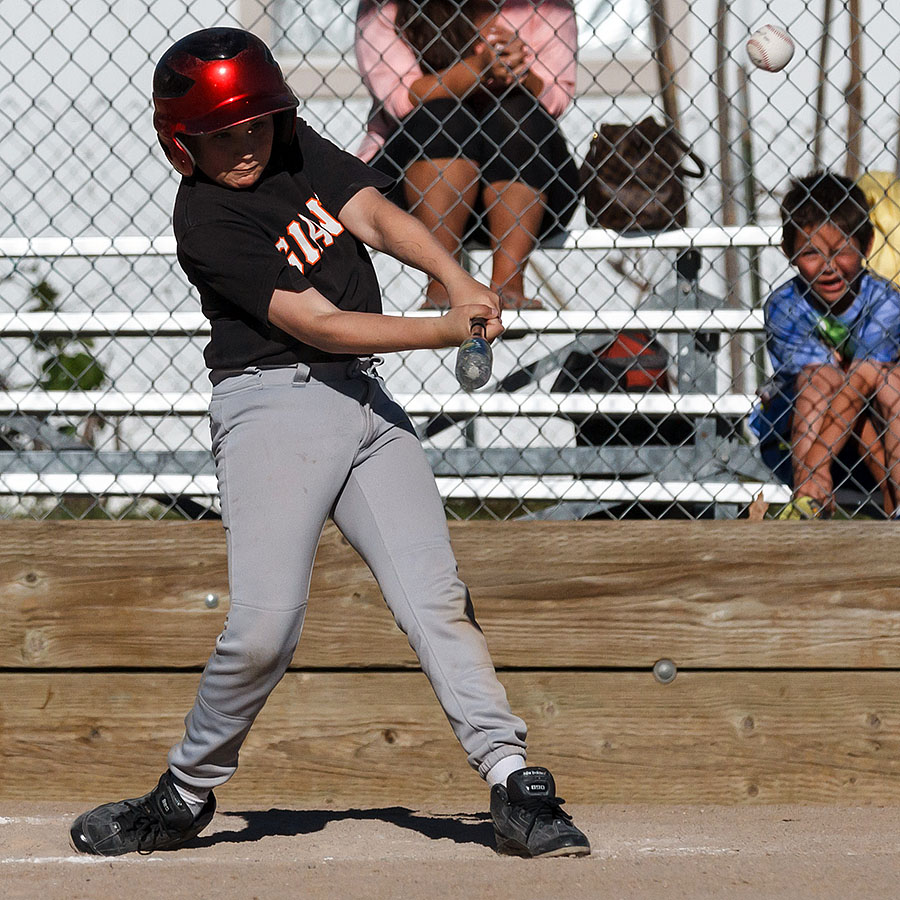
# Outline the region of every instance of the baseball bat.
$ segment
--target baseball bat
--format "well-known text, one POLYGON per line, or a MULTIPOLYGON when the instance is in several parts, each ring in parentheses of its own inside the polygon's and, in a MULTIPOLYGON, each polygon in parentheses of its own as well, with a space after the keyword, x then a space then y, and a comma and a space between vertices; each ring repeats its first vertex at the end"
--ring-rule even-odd
POLYGON ((455 370, 456 377, 461 387, 468 392, 474 391, 486 384, 491 377, 493 357, 490 345, 486 339, 486 330, 487 320, 482 317, 473 317, 470 323, 471 334, 460 346, 457 355, 455 370))

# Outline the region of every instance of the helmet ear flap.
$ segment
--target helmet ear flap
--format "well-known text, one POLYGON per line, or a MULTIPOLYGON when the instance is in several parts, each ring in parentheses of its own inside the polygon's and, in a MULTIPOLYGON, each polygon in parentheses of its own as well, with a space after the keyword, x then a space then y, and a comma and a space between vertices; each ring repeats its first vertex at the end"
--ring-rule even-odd
POLYGON ((275 142, 285 147, 291 144, 295 134, 296 126, 296 112, 292 109, 282 111, 274 114, 275 136, 275 142))
POLYGON ((159 142, 167 158, 178 173, 184 176, 190 176, 194 173, 195 164, 194 160, 190 152, 184 144, 176 138, 170 141, 165 139, 160 135, 158 135, 159 142))

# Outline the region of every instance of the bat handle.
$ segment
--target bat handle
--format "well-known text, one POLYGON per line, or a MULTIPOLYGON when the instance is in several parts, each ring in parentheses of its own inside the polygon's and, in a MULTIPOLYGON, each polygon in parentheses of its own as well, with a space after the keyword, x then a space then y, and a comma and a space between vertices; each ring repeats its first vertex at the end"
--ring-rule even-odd
POLYGON ((461 345, 457 354, 455 371, 457 379, 465 391, 473 391, 483 386, 490 379, 492 368, 492 353, 490 345, 486 338, 486 331, 487 319, 480 317, 475 317, 470 320, 470 336, 461 345))

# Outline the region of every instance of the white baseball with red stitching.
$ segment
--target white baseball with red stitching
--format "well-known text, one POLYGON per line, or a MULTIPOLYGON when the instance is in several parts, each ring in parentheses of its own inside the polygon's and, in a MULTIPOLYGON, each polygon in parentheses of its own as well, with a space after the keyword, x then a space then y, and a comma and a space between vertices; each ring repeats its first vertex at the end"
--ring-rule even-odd
POLYGON ((763 26, 752 34, 746 44, 747 52, 750 59, 758 68, 771 72, 779 71, 785 67, 793 56, 795 49, 794 42, 785 30, 770 24, 763 26))

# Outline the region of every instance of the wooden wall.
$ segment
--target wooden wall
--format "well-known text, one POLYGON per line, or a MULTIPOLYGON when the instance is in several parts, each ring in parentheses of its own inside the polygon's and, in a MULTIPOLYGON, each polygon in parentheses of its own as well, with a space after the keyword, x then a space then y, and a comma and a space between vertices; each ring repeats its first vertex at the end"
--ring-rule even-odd
MULTIPOLYGON (((549 765, 569 802, 743 803, 748 802, 900 803, 900 534, 891 523, 729 522, 458 523, 451 526, 459 563, 514 709, 530 723, 530 761, 549 765), (667 686, 654 680, 651 667, 660 657, 675 660, 678 676, 667 686)), ((0 536, 0 798, 112 799, 144 793, 161 773, 228 607, 223 531, 219 523, 3 522, 0 536)), ((305 630, 292 669, 271 698, 247 740, 237 776, 219 793, 223 803, 266 802, 322 806, 412 805, 485 806, 484 787, 466 762, 403 636, 398 632, 367 569, 332 527, 320 547, 305 630)))

